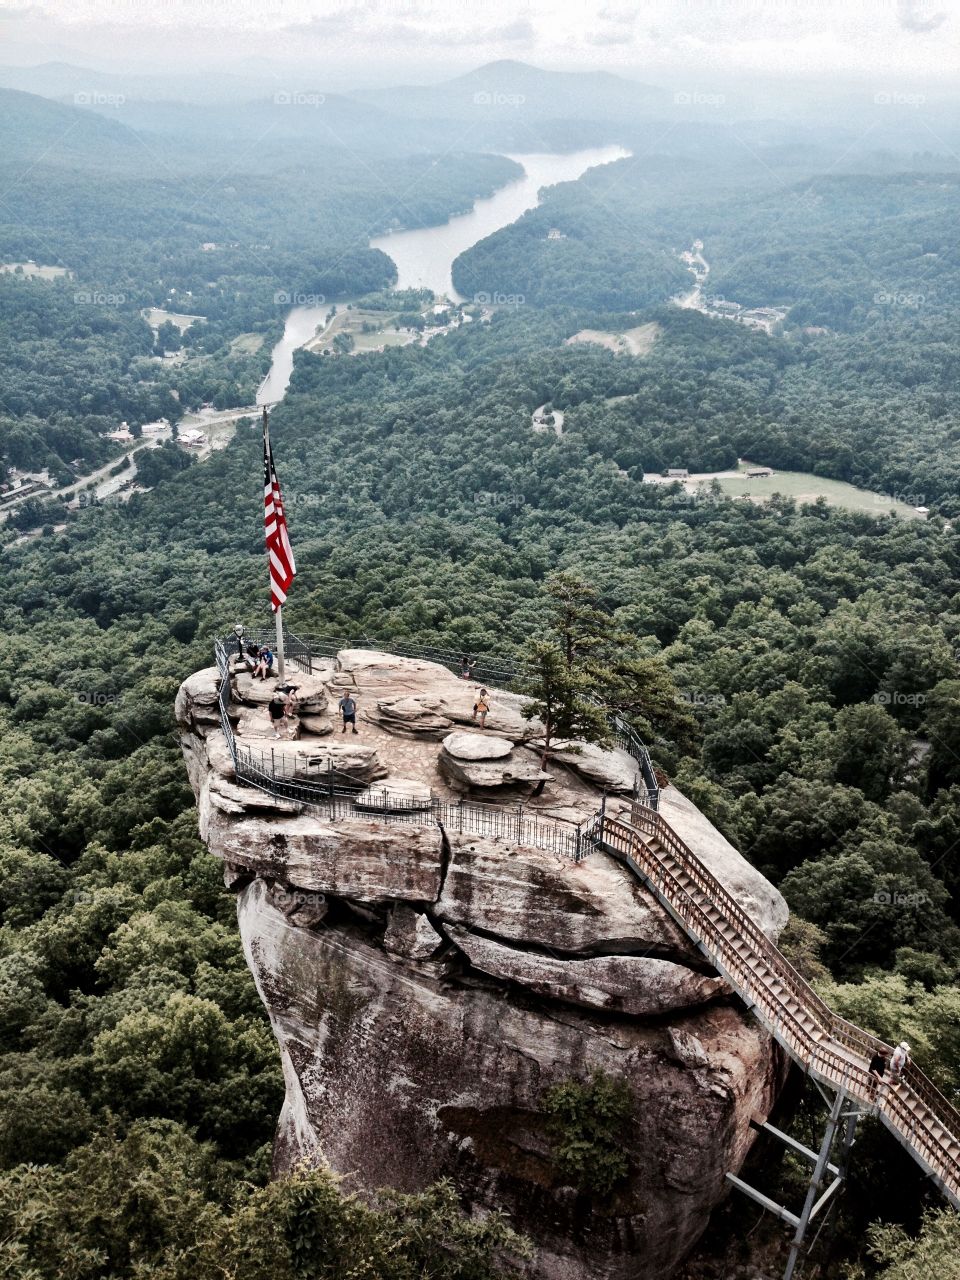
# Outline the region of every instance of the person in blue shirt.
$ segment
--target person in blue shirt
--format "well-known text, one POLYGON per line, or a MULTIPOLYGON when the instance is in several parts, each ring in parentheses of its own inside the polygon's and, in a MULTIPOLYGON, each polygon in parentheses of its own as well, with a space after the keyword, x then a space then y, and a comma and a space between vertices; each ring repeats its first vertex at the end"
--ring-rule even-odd
POLYGON ((272 674, 273 656, 273 652, 266 646, 262 646, 259 651, 257 664, 253 672, 253 678, 267 679, 272 674))
POLYGON ((356 725, 357 702, 351 693, 347 692, 339 701, 338 708, 342 716, 343 722, 342 733, 346 732, 348 723, 352 728, 352 732, 356 735, 358 731, 356 725))

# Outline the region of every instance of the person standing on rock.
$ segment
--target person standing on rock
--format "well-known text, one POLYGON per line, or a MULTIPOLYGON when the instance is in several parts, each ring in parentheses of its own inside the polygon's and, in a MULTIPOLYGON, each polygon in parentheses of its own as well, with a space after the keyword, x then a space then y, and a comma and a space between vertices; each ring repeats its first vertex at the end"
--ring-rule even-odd
POLYGON ((478 722, 481 729, 485 729, 485 720, 490 708, 488 700, 488 694, 486 688, 481 688, 478 693, 478 696, 473 708, 473 719, 478 722))
POLYGON ((284 720, 286 713, 287 699, 277 690, 271 698, 268 704, 268 709, 273 736, 277 739, 281 739, 280 727, 284 720))
POLYGON ((473 667, 476 661, 466 655, 462 655, 460 661, 461 669, 460 674, 460 678, 468 681, 472 679, 473 671, 473 667))
POLYGON ((350 724, 355 735, 358 731, 356 725, 357 703, 352 693, 347 692, 339 701, 338 708, 342 716, 343 723, 342 732, 345 733, 347 729, 347 725, 350 724))

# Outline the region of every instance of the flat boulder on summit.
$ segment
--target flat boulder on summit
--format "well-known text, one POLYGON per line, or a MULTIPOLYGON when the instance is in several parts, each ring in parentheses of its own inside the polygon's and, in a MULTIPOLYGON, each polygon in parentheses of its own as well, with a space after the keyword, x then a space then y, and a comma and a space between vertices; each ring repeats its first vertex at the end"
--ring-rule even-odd
MULTIPOLYGON (((584 741, 564 741, 551 745, 551 759, 567 766, 585 780, 608 791, 621 792, 631 792, 640 765, 627 752, 619 748, 609 750, 584 741)), ((538 746, 542 740, 530 745, 538 746)))
POLYGON ((255 679, 248 672, 235 675, 234 686, 238 700, 245 705, 264 706, 271 701, 279 683, 296 686, 300 713, 318 715, 327 709, 328 695, 323 683, 318 677, 291 671, 283 682, 274 676, 265 680, 255 679))
POLYGON ((465 760, 442 751, 438 762, 440 770, 450 781, 471 788, 485 788, 508 787, 518 784, 531 784, 550 780, 552 776, 540 770, 538 761, 532 756, 515 753, 497 760, 465 760))
POLYGON ((378 687, 395 688, 398 681, 425 691, 436 685, 442 686, 456 683, 456 677, 441 664, 424 659, 406 657, 375 650, 345 649, 338 652, 336 662, 338 679, 337 683, 346 683, 371 691, 378 687))
POLYGON ((366 716, 372 723, 378 724, 387 731, 405 736, 424 737, 436 739, 449 732, 454 721, 445 713, 444 705, 440 699, 424 694, 408 695, 394 697, 378 698, 373 709, 367 709, 366 716))
POLYGON ((295 777, 310 781, 325 783, 332 772, 335 783, 355 783, 367 785, 385 777, 388 771, 380 761, 375 748, 352 741, 343 742, 335 738, 310 743, 305 741, 298 744, 283 742, 269 747, 270 767, 284 777, 295 777))
POLYGON ((442 744, 444 751, 460 760, 477 761, 502 759, 510 755, 513 748, 512 741, 492 734, 457 731, 445 736, 442 744))

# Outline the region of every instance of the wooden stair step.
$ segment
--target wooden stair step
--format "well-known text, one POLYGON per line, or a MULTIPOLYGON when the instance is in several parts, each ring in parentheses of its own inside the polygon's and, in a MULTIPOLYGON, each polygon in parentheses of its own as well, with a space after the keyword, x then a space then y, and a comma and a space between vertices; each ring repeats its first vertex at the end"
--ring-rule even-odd
MULTIPOLYGON (((631 835, 630 849, 636 862, 653 885, 654 893, 683 915, 684 904, 692 904, 709 924, 702 929, 692 923, 684 926, 709 954, 712 948, 719 963, 722 956, 733 954, 735 967, 745 966, 748 976, 732 984, 751 1005, 763 1010, 767 1020, 779 1021, 791 1053, 809 1063, 816 1059, 816 1049, 829 1047, 840 1060, 838 1067, 825 1059, 818 1062, 818 1070, 839 1080, 844 1061, 863 1068, 867 1060, 862 1051, 834 1042, 814 1011, 794 994, 786 972, 770 963, 771 953, 755 940, 751 929, 744 937, 741 928, 688 870, 683 858, 656 836, 635 826, 625 817, 612 829, 631 835), (803 1046, 812 1040, 817 1048, 810 1054, 803 1046)), ((890 1086, 891 1093, 903 1103, 910 1118, 896 1117, 893 1122, 906 1146, 919 1147, 914 1138, 922 1136, 925 1149, 937 1148, 939 1154, 931 1157, 936 1165, 960 1162, 960 1134, 955 1136, 926 1104, 902 1082, 890 1086)), ((944 1181, 956 1196, 960 1187, 960 1177, 948 1177, 944 1171, 944 1181)), ((856 1095, 866 1096, 868 1090, 857 1081, 847 1083, 856 1095)))

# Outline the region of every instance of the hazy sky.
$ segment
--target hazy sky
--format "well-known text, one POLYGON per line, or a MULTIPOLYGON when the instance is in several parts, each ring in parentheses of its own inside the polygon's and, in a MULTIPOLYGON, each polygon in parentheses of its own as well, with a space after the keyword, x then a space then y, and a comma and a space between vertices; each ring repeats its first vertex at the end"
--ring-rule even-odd
POLYGON ((0 2, 0 62, 22 65, 51 60, 68 61, 107 70, 190 70, 203 66, 242 72, 258 65, 309 67, 329 88, 384 82, 438 80, 494 59, 514 58, 558 69, 603 68, 638 77, 664 78, 677 69, 724 76, 739 72, 784 75, 862 74, 871 77, 957 76, 960 69, 960 0, 652 0, 634 5, 615 0, 47 0, 18 4, 0 2))

